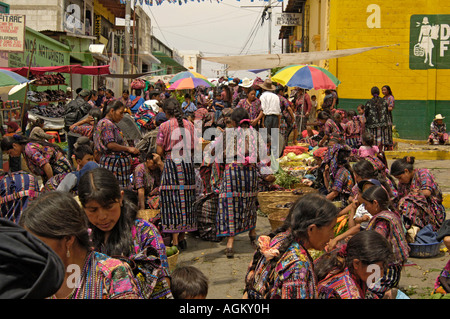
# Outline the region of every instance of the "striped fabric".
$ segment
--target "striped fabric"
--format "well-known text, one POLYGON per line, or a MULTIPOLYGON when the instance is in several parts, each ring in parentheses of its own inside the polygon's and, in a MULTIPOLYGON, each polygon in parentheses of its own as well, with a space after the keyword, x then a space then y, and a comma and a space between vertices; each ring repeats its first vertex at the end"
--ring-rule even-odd
MULTIPOLYGON (((306 249, 296 241, 293 241, 284 253, 280 257, 274 266, 271 261, 267 261, 263 254, 258 261, 254 270, 249 270, 246 276, 246 285, 248 288, 248 295, 249 299, 260 299, 264 298, 273 299, 318 299, 317 278, 314 269, 314 263, 306 249)), ((290 231, 286 231, 278 234, 271 239, 270 248, 278 249, 283 246, 290 237, 290 231)))
POLYGON ((21 171, 0 175, 0 217, 10 220, 13 222, 17 223, 23 210, 27 207, 28 203, 39 195, 39 189, 38 180, 32 175, 25 172, 19 172, 21 171))
POLYGON ((195 231, 197 228, 197 224, 195 216, 194 203, 196 199, 196 181, 193 163, 177 162, 167 158, 164 163, 164 169, 162 175, 160 190, 160 203, 162 227, 162 232, 174 233, 195 231))
POLYGON ((219 192, 219 200, 217 226, 218 236, 233 236, 250 230, 256 228, 257 210, 258 178, 257 166, 253 164, 247 165, 236 163, 226 164, 219 192))
POLYGON ((324 279, 319 282, 318 287, 319 299, 377 299, 378 297, 367 290, 365 283, 358 279, 355 275, 351 274, 348 268, 344 268, 346 269, 342 272, 335 274, 331 272, 324 279))
POLYGON ((121 188, 123 189, 127 189, 131 187, 130 178, 132 171, 132 161, 131 156, 125 155, 125 152, 123 155, 105 154, 102 155, 99 162, 99 166, 109 170, 115 175, 118 181, 121 188))
MULTIPOLYGON (((143 297, 132 272, 131 268, 125 263, 119 260, 97 252, 90 252, 87 257, 79 278, 80 281, 78 285, 66 299, 142 299, 143 297)), ((57 299, 53 295, 50 299, 57 299)))
POLYGON ((394 255, 394 259, 390 265, 385 268, 384 275, 378 287, 369 289, 380 297, 388 290, 392 288, 397 287, 399 282, 403 265, 409 256, 410 249, 406 239, 406 235, 403 227, 401 218, 397 213, 387 210, 379 213, 372 217, 366 229, 369 230, 375 230, 386 238, 392 245, 394 255))
POLYGON ((442 193, 434 177, 429 170, 424 168, 425 169, 415 169, 413 177, 409 185, 399 183, 398 188, 399 196, 398 209, 409 222, 408 226, 413 225, 418 226, 420 229, 429 224, 433 226, 433 231, 437 231, 440 228, 446 217, 446 212, 442 203, 443 199, 442 193), (429 197, 425 197, 419 190, 428 190, 432 193, 429 197))

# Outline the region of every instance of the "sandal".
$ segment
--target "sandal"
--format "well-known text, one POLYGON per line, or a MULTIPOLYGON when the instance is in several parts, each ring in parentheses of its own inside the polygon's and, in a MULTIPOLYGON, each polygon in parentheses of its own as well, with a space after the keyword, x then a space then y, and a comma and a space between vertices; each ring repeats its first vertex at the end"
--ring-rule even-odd
POLYGON ((234 252, 232 248, 226 248, 225 251, 226 257, 229 258, 233 258, 234 256, 234 252))

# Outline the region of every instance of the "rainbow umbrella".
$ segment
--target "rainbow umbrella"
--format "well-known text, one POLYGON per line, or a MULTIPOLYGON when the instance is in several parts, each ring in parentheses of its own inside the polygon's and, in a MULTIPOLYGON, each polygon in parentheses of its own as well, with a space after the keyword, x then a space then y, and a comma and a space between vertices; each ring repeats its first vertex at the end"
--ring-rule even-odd
POLYGON ((202 79, 206 81, 212 86, 212 83, 209 82, 206 77, 202 75, 199 73, 192 71, 184 71, 176 74, 169 82, 171 84, 172 84, 181 79, 190 78, 198 78, 202 79))
POLYGON ((288 66, 280 70, 271 78, 273 82, 276 82, 289 87, 298 87, 306 89, 335 89, 341 82, 331 73, 326 69, 313 65, 294 65, 288 66))
POLYGON ((210 87, 213 85, 208 81, 200 78, 184 78, 178 80, 171 85, 168 89, 169 90, 176 90, 193 89, 199 86, 210 87))

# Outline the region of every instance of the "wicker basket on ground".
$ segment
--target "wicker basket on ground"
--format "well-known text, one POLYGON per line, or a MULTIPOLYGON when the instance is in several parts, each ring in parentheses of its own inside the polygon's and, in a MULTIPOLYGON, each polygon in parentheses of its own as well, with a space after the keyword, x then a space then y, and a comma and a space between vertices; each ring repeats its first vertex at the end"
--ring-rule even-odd
POLYGON ((289 212, 290 208, 282 207, 276 207, 279 205, 284 205, 288 203, 286 202, 284 203, 271 203, 267 205, 267 215, 270 216, 273 214, 278 213, 282 213, 289 212))
POLYGON ((137 218, 146 220, 148 221, 153 218, 156 217, 160 210, 158 209, 146 209, 142 210, 139 210, 137 216, 137 218))
POLYGON ((167 256, 169 267, 170 272, 171 272, 176 268, 179 254, 179 251, 176 252, 176 253, 168 257, 167 256))
POLYGON ((285 204, 289 202, 294 202, 303 196, 310 193, 318 193, 318 190, 311 187, 306 186, 302 186, 288 191, 276 191, 258 192, 258 200, 261 211, 265 214, 269 214, 268 204, 285 204))
POLYGON ((288 215, 289 211, 289 209, 285 209, 285 211, 280 211, 270 214, 268 218, 272 229, 272 231, 274 231, 281 226, 282 226, 285 220, 288 215))

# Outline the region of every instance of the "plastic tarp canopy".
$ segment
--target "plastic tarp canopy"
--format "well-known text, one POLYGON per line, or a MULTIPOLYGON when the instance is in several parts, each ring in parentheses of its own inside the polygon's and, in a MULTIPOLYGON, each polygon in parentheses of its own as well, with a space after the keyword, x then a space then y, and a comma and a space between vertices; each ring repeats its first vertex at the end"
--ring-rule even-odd
POLYGON ((284 67, 293 64, 308 64, 314 61, 324 60, 334 58, 338 58, 361 53, 372 50, 387 47, 390 45, 383 46, 379 46, 360 48, 325 51, 295 53, 275 54, 244 55, 236 56, 201 57, 202 59, 227 65, 227 70, 238 70, 269 69, 279 67, 284 67))

